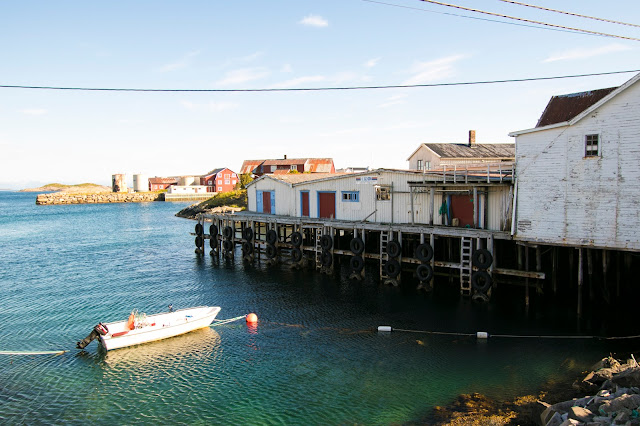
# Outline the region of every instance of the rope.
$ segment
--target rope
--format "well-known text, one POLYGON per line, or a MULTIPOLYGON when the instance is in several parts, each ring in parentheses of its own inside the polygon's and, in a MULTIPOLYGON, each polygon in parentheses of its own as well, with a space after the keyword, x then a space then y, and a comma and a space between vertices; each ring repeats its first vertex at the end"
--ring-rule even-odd
POLYGON ((0 351, 0 355, 60 355, 68 351, 64 350, 59 350, 57 351, 0 351))
POLYGON ((215 322, 210 325, 210 326, 214 326, 227 324, 242 319, 246 317, 246 315, 242 315, 237 317, 228 319, 215 321, 215 322))
MULTIPOLYGON (((548 339, 589 339, 612 340, 635 339, 640 338, 640 335, 622 336, 607 337, 601 336, 586 336, 564 335, 524 335, 502 334, 491 334, 487 333, 487 336, 501 338, 525 338, 548 339)), ((389 327, 390 330, 403 332, 416 333, 440 335, 449 335, 456 336, 473 337, 478 335, 478 333, 443 332, 422 330, 414 330, 393 328, 389 327)))

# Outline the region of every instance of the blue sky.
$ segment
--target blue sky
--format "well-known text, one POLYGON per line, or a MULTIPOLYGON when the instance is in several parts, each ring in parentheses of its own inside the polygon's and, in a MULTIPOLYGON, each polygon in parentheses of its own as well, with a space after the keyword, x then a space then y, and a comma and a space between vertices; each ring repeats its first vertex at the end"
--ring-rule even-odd
MULTIPOLYGON (((98 2, 25 0, 0 3, 0 85, 161 89, 238 89, 369 86, 429 84, 531 78, 640 69, 638 41, 537 28, 527 24, 414 0, 366 1, 362 0, 186 1, 126 1, 98 2)), ((423 142, 466 142, 469 129, 477 130, 477 143, 513 142, 508 132, 534 127, 550 96, 621 85, 634 73, 594 77, 500 84, 390 89, 296 92, 93 92, 0 88, 0 188, 18 189, 52 182, 109 184, 113 173, 142 173, 152 176, 202 174, 220 166, 238 170, 244 159, 295 157, 333 157, 336 167, 359 166, 407 168, 407 157, 423 142)), ((640 28, 595 21, 492 0, 452 0, 447 3, 550 23, 640 39, 640 28)), ((635 0, 604 2, 600 0, 529 0, 531 4, 640 25, 640 8, 635 0)))

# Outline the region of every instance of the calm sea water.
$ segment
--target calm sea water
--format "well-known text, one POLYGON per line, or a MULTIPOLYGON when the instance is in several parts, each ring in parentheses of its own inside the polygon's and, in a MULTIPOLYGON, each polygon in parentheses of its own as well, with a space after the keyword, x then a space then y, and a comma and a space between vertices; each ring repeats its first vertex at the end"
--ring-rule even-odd
POLYGON ((574 375, 613 350, 610 343, 594 340, 549 340, 491 338, 486 342, 467 337, 400 332, 381 334, 375 331, 380 324, 402 329, 471 333, 482 331, 497 334, 575 334, 577 327, 567 310, 555 308, 526 312, 520 302, 479 304, 445 294, 423 294, 409 289, 385 287, 373 279, 361 282, 281 266, 273 268, 214 260, 194 254, 193 222, 173 217, 185 204, 171 203, 35 206, 35 194, 0 191, 0 350, 69 350, 61 356, 0 356, 0 421, 10 424, 92 423, 99 424, 392 424, 425 421, 434 406, 450 403, 459 393, 480 392, 492 396, 512 396, 534 392, 548 378, 574 375), (220 320, 255 312, 260 320, 256 329, 240 321, 141 346, 104 353, 93 343, 84 351, 75 350, 75 342, 86 336, 96 323, 125 319, 133 308, 149 314, 166 310, 168 303, 177 308, 205 305, 222 306, 220 320))

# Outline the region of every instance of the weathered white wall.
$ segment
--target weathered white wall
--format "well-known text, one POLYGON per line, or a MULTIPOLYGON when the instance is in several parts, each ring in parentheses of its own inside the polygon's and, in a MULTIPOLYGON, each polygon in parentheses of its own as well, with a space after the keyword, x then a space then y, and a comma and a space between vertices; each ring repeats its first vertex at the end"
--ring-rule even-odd
POLYGON ((546 130, 521 135, 516 137, 516 165, 518 186, 517 203, 516 239, 579 246, 640 250, 640 85, 636 83, 605 104, 592 114, 572 126, 546 130), (600 134, 600 157, 585 157, 585 134, 600 134))

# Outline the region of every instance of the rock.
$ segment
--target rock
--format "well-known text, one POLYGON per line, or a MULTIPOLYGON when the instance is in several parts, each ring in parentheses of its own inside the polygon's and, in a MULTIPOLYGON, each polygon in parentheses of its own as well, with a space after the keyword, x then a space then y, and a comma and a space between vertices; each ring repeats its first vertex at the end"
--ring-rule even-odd
POLYGON ((624 409, 637 409, 640 405, 640 395, 635 394, 633 395, 628 395, 626 394, 619 397, 609 401, 604 402, 599 409, 600 413, 604 414, 618 412, 624 409))
POLYGON ((633 367, 625 370, 611 378, 611 380, 613 383, 627 388, 635 386, 640 386, 640 367, 633 367))
POLYGON ((569 409, 568 415, 569 413, 569 419, 573 419, 577 420, 581 422, 588 422, 594 417, 594 413, 588 409, 577 406, 574 406, 569 409))
POLYGON ((558 426, 562 424, 563 422, 562 418, 560 414, 556 412, 554 412, 552 416, 550 418, 545 424, 545 422, 541 423, 546 426, 558 426))

